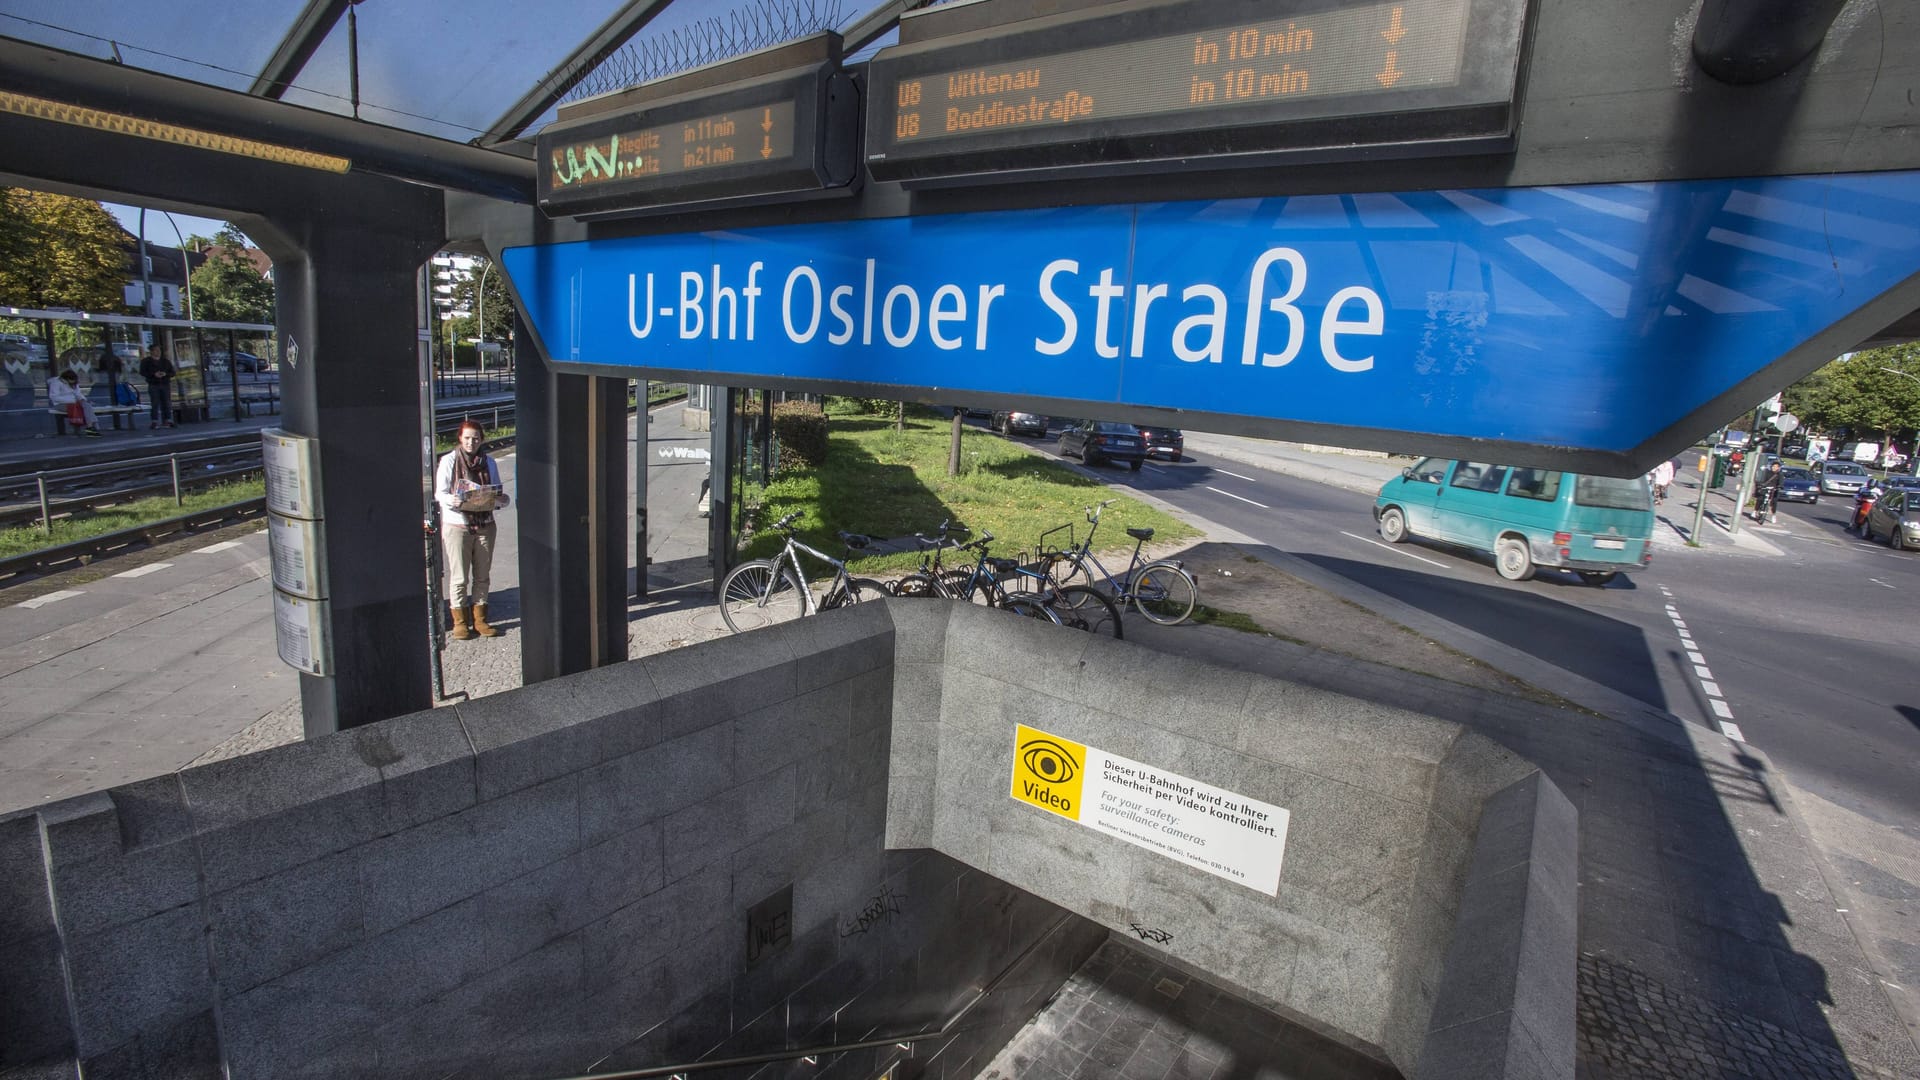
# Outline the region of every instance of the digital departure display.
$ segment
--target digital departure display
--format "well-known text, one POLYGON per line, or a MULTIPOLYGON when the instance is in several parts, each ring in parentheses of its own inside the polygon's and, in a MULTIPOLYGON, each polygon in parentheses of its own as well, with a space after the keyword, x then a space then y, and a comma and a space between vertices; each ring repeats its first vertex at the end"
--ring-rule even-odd
POLYGON ((542 154, 541 166, 548 189, 587 188, 617 180, 667 176, 721 166, 789 159, 794 153, 794 104, 789 100, 755 109, 731 110, 655 126, 620 131, 585 139, 558 141, 542 154))
POLYGON ((804 63, 792 67, 793 56, 765 53, 690 73, 695 82, 666 85, 655 98, 643 87, 606 99, 543 130, 535 141, 539 202, 548 215, 599 218, 699 207, 812 198, 846 192, 858 172, 859 97, 851 76, 839 70, 838 38, 830 36, 794 44, 804 63))
POLYGON ((1526 0, 1382 0, 1366 3, 1213 1, 1163 4, 1117 14, 1076 12, 905 43, 878 55, 871 66, 868 162, 876 177, 900 179, 1081 167, 1333 147, 1510 136, 1526 0))

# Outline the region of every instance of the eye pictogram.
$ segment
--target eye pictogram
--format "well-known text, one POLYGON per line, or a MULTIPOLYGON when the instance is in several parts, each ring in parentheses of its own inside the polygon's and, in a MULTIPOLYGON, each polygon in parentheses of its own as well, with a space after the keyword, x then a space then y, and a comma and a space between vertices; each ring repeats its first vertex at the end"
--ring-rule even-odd
POLYGON ((1034 775, 1049 783, 1068 783, 1078 774, 1078 764, 1070 752, 1050 739, 1032 739, 1022 746, 1021 761, 1024 767, 1034 775))

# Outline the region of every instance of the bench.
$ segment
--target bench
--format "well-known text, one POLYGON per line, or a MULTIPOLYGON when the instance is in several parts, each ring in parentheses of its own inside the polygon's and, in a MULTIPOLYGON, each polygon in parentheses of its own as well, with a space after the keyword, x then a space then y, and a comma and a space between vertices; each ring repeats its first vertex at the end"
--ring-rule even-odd
MULTIPOLYGON (((148 408, 144 405, 95 405, 93 408, 97 418, 111 418, 115 430, 121 430, 123 417, 146 412, 148 408)), ((55 435, 67 435, 68 424, 65 406, 47 408, 48 414, 53 418, 55 435)))

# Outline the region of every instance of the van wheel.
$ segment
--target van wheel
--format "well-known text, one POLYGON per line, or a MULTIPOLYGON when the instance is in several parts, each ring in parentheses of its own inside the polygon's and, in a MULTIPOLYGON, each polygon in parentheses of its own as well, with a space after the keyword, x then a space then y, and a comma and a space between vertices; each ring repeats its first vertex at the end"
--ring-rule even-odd
POLYGON ((1579 571, 1579 576, 1587 584, 1603 588, 1618 576, 1618 572, 1579 571))
POLYGON ((1502 577, 1515 582, 1526 581, 1533 577, 1535 570, 1526 541, 1517 538, 1509 537, 1501 540, 1496 549, 1496 563, 1498 571, 1502 577))
POLYGON ((1390 543, 1403 543, 1409 536, 1403 512, 1398 507, 1389 507, 1382 512, 1379 521, 1379 530, 1383 539, 1390 543))

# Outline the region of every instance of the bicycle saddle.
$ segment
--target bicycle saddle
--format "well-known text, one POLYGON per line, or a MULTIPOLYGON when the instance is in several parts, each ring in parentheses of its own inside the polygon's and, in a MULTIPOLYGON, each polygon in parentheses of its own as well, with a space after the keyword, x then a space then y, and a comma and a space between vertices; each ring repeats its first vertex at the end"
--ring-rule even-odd
POLYGON ((1126 533, 1130 536, 1143 541, 1150 540, 1155 534, 1155 530, 1147 527, 1131 527, 1126 529, 1126 533))
POLYGON ((1018 565, 1017 560, 1008 558, 987 558, 986 565, 997 573, 1009 573, 1015 570, 1018 565))

